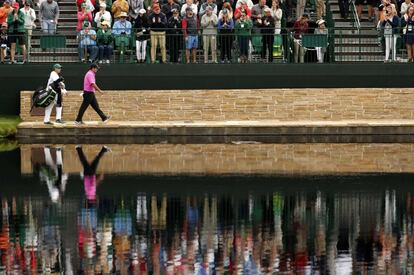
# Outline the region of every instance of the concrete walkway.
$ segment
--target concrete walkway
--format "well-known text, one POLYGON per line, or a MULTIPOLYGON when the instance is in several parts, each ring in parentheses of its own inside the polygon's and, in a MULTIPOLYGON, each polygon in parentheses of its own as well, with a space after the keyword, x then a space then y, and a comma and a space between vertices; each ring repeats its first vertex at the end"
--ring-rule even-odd
POLYGON ((246 120, 242 121, 112 121, 106 124, 99 122, 87 122, 83 125, 79 126, 74 124, 74 122, 68 122, 62 125, 58 124, 51 126, 47 126, 40 122, 23 122, 18 125, 18 137, 27 137, 34 136, 38 137, 53 136, 65 136, 69 137, 78 136, 189 136, 237 136, 241 135, 246 136, 259 136, 264 135, 268 136, 289 135, 409 135, 414 134, 414 120, 352 120, 330 121, 285 121, 271 120, 251 121, 246 120))

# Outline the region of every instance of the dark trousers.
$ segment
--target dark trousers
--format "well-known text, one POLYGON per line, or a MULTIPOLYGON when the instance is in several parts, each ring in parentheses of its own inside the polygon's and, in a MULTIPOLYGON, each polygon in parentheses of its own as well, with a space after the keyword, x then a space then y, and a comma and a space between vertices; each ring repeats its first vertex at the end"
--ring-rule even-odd
POLYGON ((240 55, 243 56, 248 56, 249 42, 249 37, 247 36, 240 36, 239 39, 240 55))
POLYGON ((84 175, 91 176, 96 174, 96 171, 99 164, 99 162, 103 155, 104 155, 106 151, 103 147, 101 150, 92 162, 93 163, 89 163, 86 158, 83 152, 82 148, 78 148, 80 147, 76 148, 78 155, 80 161, 83 167, 84 171, 84 175))
POLYGON ((267 50, 269 54, 268 58, 268 61, 271 62, 273 61, 273 50, 274 34, 263 34, 262 41, 262 51, 261 55, 262 59, 265 59, 266 57, 266 52, 267 50))
POLYGON ((339 7, 340 11, 340 13, 342 17, 343 18, 347 17, 349 13, 349 1, 347 0, 338 0, 339 7))
POLYGON ((54 90, 57 92, 57 98, 56 107, 62 107, 62 95, 60 87, 58 90, 54 90))
POLYGON ((110 60, 113 54, 113 46, 111 45, 100 45, 99 48, 99 60, 107 59, 110 60))
POLYGON ((83 97, 83 101, 81 105, 77 116, 76 121, 82 121, 82 120, 84 113, 89 106, 90 104, 94 110, 95 110, 102 120, 103 122, 107 117, 102 111, 99 106, 99 105, 95 96, 95 93, 91 92, 85 92, 84 90, 83 97))
POLYGON ((167 36, 167 41, 170 58, 170 62, 175 63, 177 63, 179 58, 180 44, 180 42, 182 38, 182 36, 177 34, 171 34, 168 38, 167 36))
POLYGON ((232 58, 231 53, 232 43, 233 41, 232 36, 233 35, 225 33, 227 34, 220 35, 220 48, 221 60, 224 61, 226 57, 230 61, 232 58))

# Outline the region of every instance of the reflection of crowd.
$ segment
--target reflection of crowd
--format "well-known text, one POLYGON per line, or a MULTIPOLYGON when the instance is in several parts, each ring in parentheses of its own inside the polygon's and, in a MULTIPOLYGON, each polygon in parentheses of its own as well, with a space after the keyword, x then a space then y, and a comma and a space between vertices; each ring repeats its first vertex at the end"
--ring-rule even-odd
POLYGON ((44 205, 41 198, 3 198, 1 202, 0 253, 0 269, 9 274, 16 270, 20 274, 28 274, 61 272, 85 274, 185 274, 235 273, 252 274, 288 272, 303 273, 307 270, 323 273, 359 273, 386 274, 392 273, 405 274, 412 272, 411 256, 414 252, 414 200, 411 194, 404 195, 391 191, 369 195, 351 193, 328 195, 321 192, 289 194, 276 193, 264 196, 250 196, 244 199, 213 195, 189 196, 182 198, 171 197, 166 194, 151 194, 139 193, 134 200, 130 197, 116 198, 99 198, 83 201, 76 213, 76 224, 64 223, 66 214, 59 210, 58 204, 44 205), (76 248, 69 250, 63 229, 76 227, 76 248))

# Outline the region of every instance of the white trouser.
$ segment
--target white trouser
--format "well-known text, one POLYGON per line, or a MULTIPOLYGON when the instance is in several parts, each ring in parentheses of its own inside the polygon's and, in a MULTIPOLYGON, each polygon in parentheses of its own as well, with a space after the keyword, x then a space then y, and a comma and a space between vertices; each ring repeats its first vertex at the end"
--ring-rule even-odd
MULTIPOLYGON (((56 103, 56 98, 50 105, 45 108, 45 111, 44 122, 49 122, 50 120, 51 115, 53 108, 54 107, 56 103)), ((62 107, 56 107, 56 120, 60 120, 62 117, 62 107)))
POLYGON ((138 61, 143 60, 145 60, 146 56, 146 52, 147 40, 139 41, 137 39, 136 44, 136 53, 137 59, 138 61))
POLYGON ((315 47, 317 55, 317 59, 319 63, 323 63, 324 61, 324 57, 326 50, 326 48, 322 47, 324 48, 320 47, 315 47))
POLYGON ((392 60, 395 61, 396 59, 396 48, 397 36, 395 35, 385 35, 385 60, 388 61, 390 53, 391 50, 392 52, 392 60))

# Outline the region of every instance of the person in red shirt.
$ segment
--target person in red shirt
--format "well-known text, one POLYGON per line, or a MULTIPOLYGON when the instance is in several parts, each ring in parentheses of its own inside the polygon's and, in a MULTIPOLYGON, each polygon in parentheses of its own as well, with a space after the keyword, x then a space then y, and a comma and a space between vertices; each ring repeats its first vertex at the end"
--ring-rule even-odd
POLYGON ((301 18, 296 21, 293 28, 294 42, 294 63, 304 63, 304 60, 305 50, 301 45, 301 39, 303 34, 308 33, 309 29, 309 27, 308 22, 309 18, 307 14, 303 14, 301 18))
POLYGON ((245 0, 242 0, 241 3, 241 5, 237 8, 236 9, 234 13, 234 16, 236 20, 240 18, 241 16, 241 12, 245 12, 247 17, 250 18, 251 18, 251 8, 250 10, 245 0))
POLYGON ((11 1, 7 0, 5 1, 4 1, 3 5, 0 9, 0 25, 7 21, 8 14, 12 12, 13 10, 13 9, 10 4, 10 2, 11 1))
POLYGON ((84 2, 81 6, 81 11, 78 11, 77 16, 78 21, 77 24, 77 32, 79 32, 81 30, 84 23, 86 21, 90 23, 92 23, 92 13, 87 8, 87 4, 85 3, 84 2))

